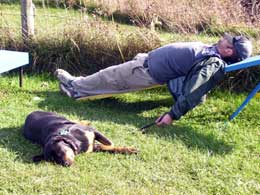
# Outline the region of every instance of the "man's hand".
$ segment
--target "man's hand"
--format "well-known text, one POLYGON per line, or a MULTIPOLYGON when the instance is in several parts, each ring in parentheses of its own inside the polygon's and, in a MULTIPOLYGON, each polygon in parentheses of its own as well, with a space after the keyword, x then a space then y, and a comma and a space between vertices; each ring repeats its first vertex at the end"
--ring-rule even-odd
POLYGON ((157 126, 170 125, 171 124, 173 120, 169 114, 167 113, 165 114, 164 114, 161 116, 155 121, 157 126))

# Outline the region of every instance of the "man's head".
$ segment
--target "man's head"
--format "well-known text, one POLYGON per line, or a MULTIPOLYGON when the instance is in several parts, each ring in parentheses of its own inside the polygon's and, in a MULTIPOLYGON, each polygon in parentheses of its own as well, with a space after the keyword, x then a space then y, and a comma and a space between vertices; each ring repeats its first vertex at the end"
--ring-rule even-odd
POLYGON ((225 33, 222 39, 219 40, 217 44, 217 49, 222 58, 226 61, 233 63, 246 59, 246 58, 251 56, 252 52, 252 44, 250 41, 250 40, 243 36, 232 36, 229 34, 225 33))

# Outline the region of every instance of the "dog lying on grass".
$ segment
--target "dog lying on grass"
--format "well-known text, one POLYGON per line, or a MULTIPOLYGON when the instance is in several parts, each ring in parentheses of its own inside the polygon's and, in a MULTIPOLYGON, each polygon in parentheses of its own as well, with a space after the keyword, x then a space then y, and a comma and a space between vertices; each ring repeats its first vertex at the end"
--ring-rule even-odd
POLYGON ((26 119, 23 129, 23 133, 25 137, 35 143, 42 145, 43 149, 43 154, 32 157, 34 162, 38 162, 42 160, 51 161, 64 166, 69 166, 73 164, 75 156, 76 155, 82 152, 88 152, 105 151, 109 152, 118 153, 128 154, 137 153, 137 149, 130 147, 115 147, 111 141, 98 131, 92 127, 88 126, 84 124, 74 122, 67 119, 54 113, 50 112, 36 111, 29 114, 26 119), (102 144, 95 144, 95 140, 101 143, 102 144))

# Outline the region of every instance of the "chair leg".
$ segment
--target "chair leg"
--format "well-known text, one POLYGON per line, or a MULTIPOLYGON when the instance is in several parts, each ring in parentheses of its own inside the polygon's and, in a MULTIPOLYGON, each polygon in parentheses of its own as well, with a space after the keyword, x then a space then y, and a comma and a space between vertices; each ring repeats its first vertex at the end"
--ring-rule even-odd
POLYGON ((21 66, 19 69, 19 86, 22 87, 23 83, 23 69, 21 66))
POLYGON ((252 91, 247 97, 237 110, 232 114, 229 118, 230 121, 234 119, 239 113, 249 102, 255 95, 260 89, 260 82, 252 91))

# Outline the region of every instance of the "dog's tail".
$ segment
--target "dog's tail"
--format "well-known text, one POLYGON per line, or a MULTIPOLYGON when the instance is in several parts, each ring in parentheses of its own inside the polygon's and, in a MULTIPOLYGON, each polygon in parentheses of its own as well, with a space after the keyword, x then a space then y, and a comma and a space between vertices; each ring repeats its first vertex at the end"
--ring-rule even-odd
POLYGON ((116 146, 100 144, 96 144, 94 148, 94 151, 97 152, 109 152, 113 153, 128 154, 134 154, 138 153, 138 150, 136 148, 130 147, 120 146, 116 146))

